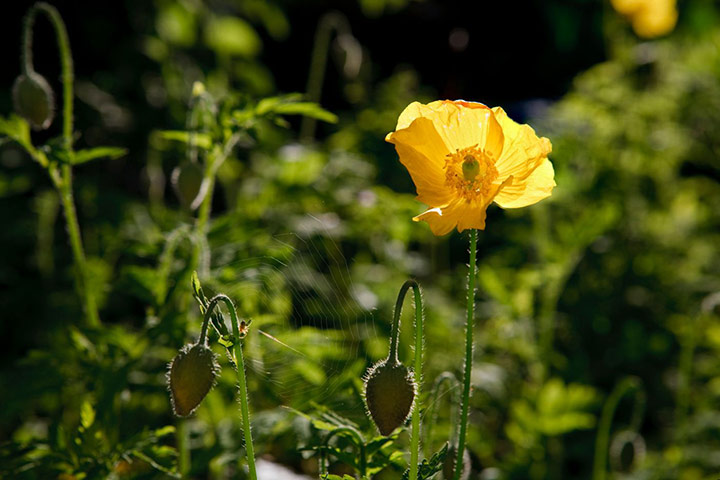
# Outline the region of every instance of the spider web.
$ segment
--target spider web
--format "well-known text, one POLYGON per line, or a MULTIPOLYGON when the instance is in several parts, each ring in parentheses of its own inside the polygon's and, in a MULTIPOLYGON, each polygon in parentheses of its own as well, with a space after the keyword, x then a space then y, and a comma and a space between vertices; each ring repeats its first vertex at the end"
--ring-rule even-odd
POLYGON ((367 365, 363 346, 364 340, 378 336, 373 315, 376 299, 372 292, 352 282, 350 268, 339 244, 333 239, 332 222, 322 217, 307 216, 300 232, 273 236, 264 250, 278 253, 270 255, 252 256, 246 246, 235 244, 226 245, 213 251, 213 262, 209 277, 218 281, 222 290, 234 300, 241 317, 253 319, 243 346, 247 371, 260 382, 263 390, 270 393, 278 403, 297 406, 310 401, 326 404, 336 403, 338 388, 347 383, 349 375, 362 376, 367 365))

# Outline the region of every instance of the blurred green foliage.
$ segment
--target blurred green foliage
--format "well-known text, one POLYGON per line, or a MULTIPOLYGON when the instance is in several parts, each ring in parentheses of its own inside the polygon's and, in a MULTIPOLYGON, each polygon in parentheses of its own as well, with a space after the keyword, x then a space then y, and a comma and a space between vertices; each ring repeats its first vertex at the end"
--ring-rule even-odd
MULTIPOLYGON (((146 144, 99 149, 108 135, 92 130, 77 140, 76 171, 76 197, 102 328, 86 328, 72 280, 72 263, 56 195, 23 150, 43 159, 53 145, 6 111, 0 121, 0 214, 3 219, 0 306, 7 349, 0 372, 0 477, 18 479, 164 478, 180 475, 179 456, 183 437, 190 452, 189 478, 243 478, 244 450, 232 372, 224 372, 193 418, 181 422, 173 418, 165 383, 166 363, 200 330, 200 319, 192 304, 191 273, 197 269, 209 294, 222 292, 233 298, 241 315, 254 321, 245 343, 257 455, 317 478, 321 455, 329 461, 329 479, 357 474, 359 447, 368 453, 366 472, 380 479, 403 478, 408 437, 404 429, 380 439, 363 411, 361 374, 384 355, 396 291, 410 275, 422 284, 426 305, 425 406, 423 421, 434 420, 424 439, 428 477, 438 471, 453 430, 452 391, 432 396, 430 385, 444 372, 460 375, 466 248, 463 235, 434 238, 426 227, 409 220, 422 209, 413 197, 411 184, 384 137, 408 102, 431 100, 435 94, 411 67, 400 67, 384 79, 372 75, 366 56, 356 76, 343 80, 346 109, 330 113, 296 95, 281 93, 262 55, 269 43, 286 39, 293 26, 280 1, 206 2, 159 0, 150 5, 149 31, 132 42, 146 55, 142 80, 148 111, 161 109, 168 118, 144 133, 146 144), (296 114, 339 123, 322 131, 319 140, 298 141, 296 114), (136 190, 125 191, 112 181, 128 175, 136 190), (217 180, 209 197, 201 194, 204 179, 217 180), (127 148, 129 160, 113 160, 127 148), (192 92, 196 81, 207 90, 192 92), (345 433, 326 437, 340 427, 345 433)), ((518 108, 541 135, 551 138, 558 186, 548 201, 523 211, 490 209, 487 230, 480 235, 479 310, 468 445, 475 479, 571 478, 712 479, 720 467, 720 326, 718 316, 720 221, 720 25, 713 1, 689 0, 681 4, 681 23, 671 37, 641 43, 608 7, 603 20, 608 59, 577 75, 569 92, 555 103, 529 102, 518 108), (647 400, 644 418, 634 419, 632 399, 621 397, 611 414, 607 460, 593 471, 596 441, 610 392, 629 375, 635 376, 647 400), (631 448, 622 435, 628 425, 637 434, 631 448)), ((360 1, 357 8, 374 19, 412 6, 407 1, 360 1)), ((99 127, 104 132, 123 116, 111 96, 99 127)), ((412 329, 401 331, 400 358, 411 358, 412 329)), ((569 26, 556 34, 558 51, 575 35, 569 26)), ((552 1, 548 14, 562 20, 569 6, 552 1)))

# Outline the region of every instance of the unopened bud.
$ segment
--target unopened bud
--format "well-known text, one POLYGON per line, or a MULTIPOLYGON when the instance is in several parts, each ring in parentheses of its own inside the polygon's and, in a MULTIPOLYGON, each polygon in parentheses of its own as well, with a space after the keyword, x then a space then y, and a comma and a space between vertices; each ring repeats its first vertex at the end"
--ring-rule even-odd
POLYGON ((21 74, 16 80, 13 86, 12 93, 15 111, 27 120, 34 128, 39 130, 46 129, 51 125, 54 114, 54 94, 52 89, 45 78, 35 72, 29 72, 26 74, 21 74))
POLYGON ((183 347, 169 365, 168 380, 174 412, 179 416, 188 416, 196 409, 214 385, 219 369, 216 356, 206 345, 194 344, 183 347))
POLYGON ((415 395, 416 387, 413 373, 400 363, 384 360, 367 370, 365 381, 365 400, 371 417, 382 435, 388 435, 394 430, 405 422, 411 411, 415 395))

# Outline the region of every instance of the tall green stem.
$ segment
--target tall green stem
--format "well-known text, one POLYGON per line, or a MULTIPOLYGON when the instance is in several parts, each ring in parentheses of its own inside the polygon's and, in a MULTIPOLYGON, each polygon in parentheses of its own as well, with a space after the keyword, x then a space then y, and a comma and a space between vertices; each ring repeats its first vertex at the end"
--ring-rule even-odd
POLYGON ((454 475, 454 480, 459 480, 462 473, 468 419, 471 379, 473 356, 473 329, 475 294, 476 260, 477 240, 477 230, 473 229, 470 232, 470 256, 468 278, 467 305, 466 340, 466 350, 464 372, 464 378, 461 410, 460 429, 457 447, 457 454, 454 475))
MULTIPOLYGON (((331 12, 326 14, 320 19, 315 36, 307 87, 306 97, 308 101, 319 103, 322 91, 331 37, 334 31, 344 34, 349 34, 350 28, 345 16, 338 12, 331 12)), ((306 143, 312 141, 315 133, 316 119, 306 116, 302 117, 300 131, 300 137, 302 141, 306 143)))
POLYGON ((415 346, 414 373, 416 385, 415 405, 412 412, 411 425, 411 451, 409 479, 413 480, 417 479, 419 452, 420 422, 420 405, 419 401, 421 393, 424 338, 423 331, 423 309, 421 289, 415 280, 409 280, 404 283, 399 292, 395 307, 391 337, 389 357, 389 362, 397 362, 397 350, 399 326, 399 321, 403 304, 407 291, 412 288, 414 292, 415 312, 415 346))
POLYGON ((74 204, 72 188, 72 178, 71 167, 68 165, 62 165, 62 182, 57 185, 66 221, 67 230, 69 238, 77 272, 77 283, 85 304, 85 312, 87 316, 89 325, 95 327, 100 326, 100 321, 96 304, 95 299, 88 286, 88 278, 85 254, 83 248, 79 225, 74 204))
MULTIPOLYGON (((63 21, 56 8, 44 2, 38 2, 27 13, 23 28, 22 51, 22 69, 25 74, 34 72, 32 51, 33 31, 35 18, 38 13, 43 13, 49 19, 56 33, 56 39, 59 50, 62 74, 61 78, 63 89, 63 145, 71 161, 74 155, 73 148, 73 83, 74 79, 72 58, 67 30, 63 21)), ((86 258, 84 252, 72 191, 72 172, 70 164, 64 162, 60 168, 60 175, 56 173, 52 164, 49 168, 50 175, 61 199, 76 270, 76 281, 84 303, 84 307, 89 325, 96 327, 100 325, 100 320, 94 296, 90 293, 86 258)))
POLYGON ((627 377, 618 383, 604 404, 599 424, 595 447, 595 451, 593 471, 593 480, 605 480, 607 472, 607 458, 611 427, 613 418, 621 399, 627 394, 634 391, 637 392, 635 398, 635 403, 629 429, 636 431, 639 429, 642 418, 645 405, 645 396, 643 391, 641 382, 636 377, 627 377))
POLYGON ((239 323, 236 310, 230 298, 222 294, 218 294, 210 300, 205 315, 204 323, 205 329, 215 307, 220 301, 224 302, 231 316, 231 323, 235 342, 233 351, 236 360, 239 395, 241 414, 243 425, 246 449, 246 455, 248 464, 250 479, 257 480, 254 449, 251 432, 250 419, 244 360, 241 337, 239 327, 239 323))

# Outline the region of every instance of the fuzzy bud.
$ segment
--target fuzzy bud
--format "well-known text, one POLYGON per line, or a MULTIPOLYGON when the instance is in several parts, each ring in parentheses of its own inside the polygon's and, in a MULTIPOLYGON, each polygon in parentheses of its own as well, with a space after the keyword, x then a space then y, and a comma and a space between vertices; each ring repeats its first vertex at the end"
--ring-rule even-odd
POLYGON ((194 411, 214 385, 219 369, 216 356, 206 345, 195 344, 184 346, 169 365, 168 380, 172 403, 175 414, 179 416, 188 416, 194 411))
POLYGON ((387 360, 383 360, 368 370, 365 379, 365 396, 368 412, 382 435, 388 435, 394 430, 405 422, 411 411, 415 395, 416 387, 413 373, 400 363, 387 360))
POLYGON ((12 93, 15 111, 29 122, 34 129, 41 130, 47 129, 51 125, 54 114, 54 94, 52 89, 44 77, 34 72, 30 72, 18 76, 13 86, 12 93))

